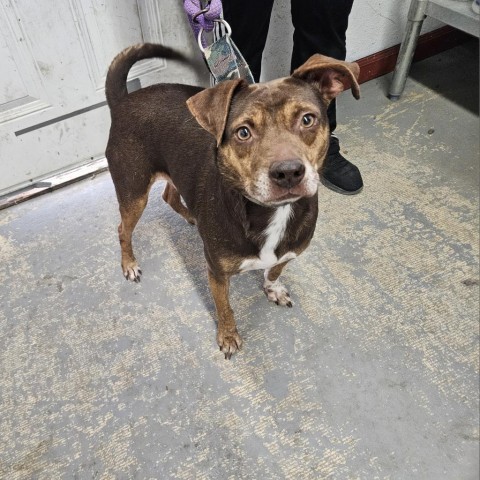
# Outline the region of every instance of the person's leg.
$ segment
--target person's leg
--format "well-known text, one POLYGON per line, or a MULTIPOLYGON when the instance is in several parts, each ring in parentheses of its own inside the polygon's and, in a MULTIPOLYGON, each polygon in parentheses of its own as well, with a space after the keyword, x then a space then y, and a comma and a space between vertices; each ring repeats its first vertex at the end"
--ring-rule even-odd
POLYGON ((348 18, 352 8, 353 0, 291 0, 292 23, 295 29, 293 38, 294 42, 292 57, 292 70, 300 66, 314 53, 320 53, 341 60, 345 60, 346 52, 346 32, 348 25, 348 18))
POLYGON ((259 82, 261 67, 262 55, 265 45, 267 37, 271 13, 274 0, 223 0, 223 12, 224 18, 230 25, 232 29, 232 38, 248 64, 256 82, 259 82))
MULTIPOLYGON (((312 54, 319 53, 341 60, 345 60, 346 52, 346 32, 348 25, 348 18, 352 8, 353 0, 291 0, 292 21, 294 28, 292 60, 291 65, 292 71, 304 63, 312 54)), ((343 157, 340 153, 338 138, 332 135, 329 152, 323 169, 321 173, 321 177, 325 185, 339 193, 350 194, 358 193, 363 188, 363 182, 358 168, 343 157)), ((328 109, 328 115, 331 134, 333 134, 337 126, 336 111, 336 104, 333 100, 328 109)))

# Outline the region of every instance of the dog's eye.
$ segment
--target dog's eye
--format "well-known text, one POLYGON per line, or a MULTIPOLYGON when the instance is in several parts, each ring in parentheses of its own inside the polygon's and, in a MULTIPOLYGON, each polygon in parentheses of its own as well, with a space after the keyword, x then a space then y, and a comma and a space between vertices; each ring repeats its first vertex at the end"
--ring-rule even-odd
POLYGON ((239 139, 244 141, 249 139, 251 136, 250 130, 246 127, 240 127, 236 132, 236 134, 239 139))
POLYGON ((314 125, 316 119, 314 115, 312 114, 305 114, 302 118, 302 125, 303 127, 308 128, 314 125))

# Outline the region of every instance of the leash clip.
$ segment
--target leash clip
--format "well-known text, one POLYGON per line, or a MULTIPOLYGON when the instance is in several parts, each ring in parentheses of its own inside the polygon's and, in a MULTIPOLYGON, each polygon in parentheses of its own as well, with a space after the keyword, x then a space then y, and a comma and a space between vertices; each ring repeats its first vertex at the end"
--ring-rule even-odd
MULTIPOLYGON (((229 24, 224 19, 218 18, 219 19, 214 19, 213 21, 222 25, 226 30, 225 36, 229 38, 231 37, 232 30, 229 24)), ((203 47, 203 40, 202 36, 205 30, 203 27, 201 27, 198 35, 197 40, 199 47, 202 53, 205 54, 206 48, 203 47)))
POLYGON ((225 33, 211 44, 204 47, 204 41, 203 37, 204 29, 200 28, 197 40, 207 66, 214 80, 214 84, 225 80, 229 80, 239 78, 245 79, 250 84, 254 83, 254 79, 244 58, 231 38, 232 30, 230 26, 225 20, 220 18, 213 21, 223 26, 225 33))

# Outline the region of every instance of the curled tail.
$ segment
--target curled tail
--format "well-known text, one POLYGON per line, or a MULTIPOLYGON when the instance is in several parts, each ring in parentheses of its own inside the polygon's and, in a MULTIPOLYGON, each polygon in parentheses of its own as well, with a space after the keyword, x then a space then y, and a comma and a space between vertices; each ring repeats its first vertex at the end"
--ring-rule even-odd
POLYGON ((187 61, 186 57, 180 53, 168 47, 159 44, 145 43, 132 46, 127 48, 117 55, 112 62, 109 68, 106 79, 106 94, 107 102, 110 108, 114 106, 128 94, 126 82, 129 70, 139 60, 151 58, 158 58, 173 59, 185 62, 187 61))

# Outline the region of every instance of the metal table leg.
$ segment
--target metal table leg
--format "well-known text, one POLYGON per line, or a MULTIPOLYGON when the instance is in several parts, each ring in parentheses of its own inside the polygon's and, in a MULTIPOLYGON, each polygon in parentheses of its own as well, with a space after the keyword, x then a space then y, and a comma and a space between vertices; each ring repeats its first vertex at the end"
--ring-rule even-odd
POLYGON ((408 21, 403 39, 401 45, 389 91, 388 98, 392 100, 398 100, 403 92, 408 74, 412 61, 424 19, 427 6, 429 0, 412 0, 410 6, 408 16, 408 21))

